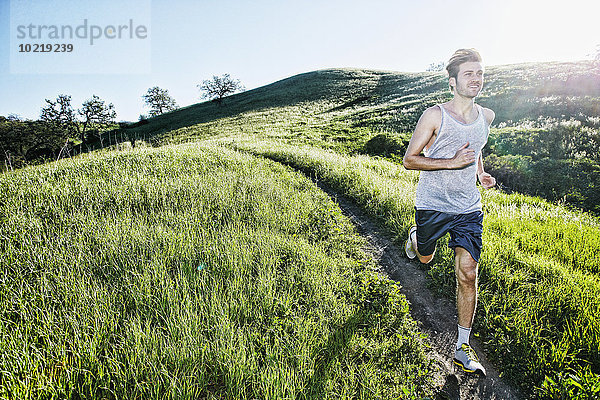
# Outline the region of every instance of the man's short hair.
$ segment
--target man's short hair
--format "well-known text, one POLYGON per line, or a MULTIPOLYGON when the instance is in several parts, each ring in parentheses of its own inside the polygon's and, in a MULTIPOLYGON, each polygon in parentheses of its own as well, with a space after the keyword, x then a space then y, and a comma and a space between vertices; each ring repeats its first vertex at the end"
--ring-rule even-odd
POLYGON ((449 78, 453 77, 456 79, 459 71, 460 65, 466 62, 482 62, 482 59, 478 51, 474 49, 457 49, 454 53, 449 60, 446 69, 448 72, 449 78))

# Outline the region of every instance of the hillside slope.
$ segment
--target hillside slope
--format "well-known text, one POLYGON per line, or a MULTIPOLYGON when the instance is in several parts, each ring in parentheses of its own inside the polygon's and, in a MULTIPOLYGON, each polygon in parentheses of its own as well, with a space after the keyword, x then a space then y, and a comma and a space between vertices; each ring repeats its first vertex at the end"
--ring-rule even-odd
MULTIPOLYGON (((0 306, 3 371, 16 371, 1 382, 0 391, 5 397, 64 397, 138 394, 143 397, 332 398, 422 396, 431 393, 419 334, 408 314, 409 306, 394 284, 372 273, 373 262, 361 252, 362 241, 332 202, 305 177, 280 164, 288 164, 330 184, 384 224, 401 241, 413 220, 414 189, 418 175, 396 163, 422 109, 449 98, 442 73, 408 74, 350 69, 333 69, 303 74, 227 98, 222 106, 207 101, 113 133, 111 141, 147 141, 157 146, 192 141, 202 143, 118 152, 103 152, 0 175, 0 189, 8 195, 0 199, 0 306)), ((526 196, 485 191, 485 249, 482 259, 481 292, 476 328, 489 356, 532 397, 569 398, 600 393, 600 342, 599 225, 597 218, 526 196)), ((598 72, 591 63, 500 66, 489 70, 487 87, 479 101, 499 111, 490 146, 500 159, 504 152, 538 148, 525 140, 533 131, 539 139, 554 131, 540 125, 539 117, 559 118, 551 124, 568 123, 567 133, 583 133, 594 139, 598 97, 598 72)), ((433 287, 452 299, 455 286, 452 255, 443 241, 429 272, 433 287)))
MULTIPOLYGON (((192 141, 216 135, 232 137, 251 135, 263 138, 275 138, 294 144, 310 144, 349 154, 361 153, 398 160, 402 157, 418 118, 426 108, 451 98, 447 85, 447 79, 443 73, 405 73, 351 69, 330 69, 297 75, 254 90, 228 97, 221 106, 211 102, 200 103, 132 126, 113 133, 113 142, 123 140, 141 140, 159 144, 192 141)), ((600 68, 592 62, 565 63, 523 64, 488 68, 484 89, 477 102, 496 111, 496 118, 492 126, 489 144, 484 150, 487 169, 498 178, 499 185, 505 189, 565 202, 600 215, 600 68)))
POLYGON ((416 399, 431 395, 432 387, 423 339, 409 313, 408 303, 396 284, 375 272, 375 262, 362 249, 365 243, 332 200, 301 174, 269 160, 209 145, 197 144, 93 154, 0 175, 0 312, 0 398, 29 399, 69 398, 76 399, 154 398, 169 399, 398 398, 410 392, 416 399))
MULTIPOLYGON (((446 74, 441 72, 408 73, 344 68, 340 69, 327 69, 300 74, 251 90, 227 97, 222 107, 212 102, 199 103, 148 120, 148 124, 126 130, 139 137, 151 137, 171 130, 209 122, 236 115, 257 113, 269 109, 283 109, 305 105, 309 103, 325 105, 312 111, 325 114, 333 119, 341 116, 354 122, 356 126, 365 125, 377 130, 386 129, 398 132, 411 131, 421 111, 431 105, 450 98, 446 74)), ((591 116, 600 115, 600 68, 592 62, 572 63, 545 63, 519 64, 486 68, 485 86, 477 102, 496 111, 496 125, 509 122, 515 124, 524 119, 536 120, 540 117, 576 118, 582 115, 591 116)))
MULTIPOLYGON (((358 172, 342 161, 307 166, 303 160, 317 148, 328 150, 323 157, 336 158, 334 154, 382 156, 398 163, 421 111, 434 104, 450 99, 445 76, 440 73, 403 74, 394 72, 347 69, 333 69, 303 74, 274 83, 270 92, 251 91, 230 97, 221 108, 211 102, 195 105, 197 114, 187 114, 188 122, 203 120, 168 131, 169 122, 178 112, 162 116, 161 126, 152 120, 130 131, 155 144, 177 143, 214 137, 221 144, 253 148, 259 143, 259 153, 286 163, 296 164, 321 179, 334 179, 334 184, 376 216, 384 215, 392 231, 401 237, 411 223, 413 187, 398 194, 402 201, 387 199, 389 192, 399 190, 397 183, 405 177, 401 166, 387 185, 379 182, 363 187, 362 178, 365 173, 387 173, 380 166, 374 165, 358 172), (341 168, 340 177, 326 178, 336 171, 341 168)), ((597 301, 590 298, 590 294, 598 293, 597 268, 597 219, 534 199, 492 192, 486 198, 486 207, 491 214, 486 231, 489 248, 483 261, 482 290, 479 328, 492 353, 523 389, 545 397, 585 395, 599 390, 597 301)), ((526 64, 488 68, 484 92, 476 101, 495 110, 497 114, 486 155, 494 167, 516 182, 526 182, 524 189, 550 198, 567 200, 587 196, 579 205, 599 205, 595 199, 600 189, 594 170, 598 167, 600 112, 600 72, 592 62, 571 63, 526 64), (581 192, 572 184, 576 180, 583 182, 591 192, 581 192)), ((430 272, 436 285, 449 296, 454 288, 450 251, 442 251, 430 272)))

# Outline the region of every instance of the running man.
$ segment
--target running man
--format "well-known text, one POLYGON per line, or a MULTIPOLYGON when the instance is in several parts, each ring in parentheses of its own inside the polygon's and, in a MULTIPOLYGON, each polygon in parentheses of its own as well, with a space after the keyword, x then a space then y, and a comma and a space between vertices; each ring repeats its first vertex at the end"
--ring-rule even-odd
POLYGON ((418 122, 403 160, 404 168, 421 171, 415 199, 416 225, 410 228, 405 247, 407 256, 413 260, 416 256, 423 263, 429 263, 434 257, 437 240, 449 232, 451 237, 448 246, 454 249, 457 284, 458 336, 454 361, 469 373, 479 371, 485 376, 485 370, 468 342, 477 302, 478 265, 482 244, 482 226, 483 216, 480 193, 476 185, 477 179, 486 190, 495 186, 495 178, 484 171, 481 151, 487 142, 490 126, 495 116, 493 111, 475 104, 474 99, 481 91, 483 84, 483 74, 482 59, 475 49, 460 49, 453 54, 448 63, 449 85, 454 96, 452 100, 426 109, 418 122))

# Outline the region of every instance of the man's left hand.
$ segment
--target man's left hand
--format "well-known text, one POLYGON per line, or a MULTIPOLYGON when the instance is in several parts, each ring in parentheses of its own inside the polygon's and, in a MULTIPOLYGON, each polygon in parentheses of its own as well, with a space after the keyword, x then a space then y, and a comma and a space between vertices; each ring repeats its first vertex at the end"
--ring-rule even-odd
POLYGON ((478 176, 480 184, 486 189, 490 189, 496 185, 496 179, 488 173, 482 172, 484 173, 479 174, 478 176))

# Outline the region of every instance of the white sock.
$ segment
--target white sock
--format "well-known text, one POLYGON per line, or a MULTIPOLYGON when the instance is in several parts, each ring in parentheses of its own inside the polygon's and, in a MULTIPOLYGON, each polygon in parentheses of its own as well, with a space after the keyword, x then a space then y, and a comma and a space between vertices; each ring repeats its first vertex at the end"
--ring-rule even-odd
POLYGON ((466 328, 459 325, 458 326, 458 339, 456 344, 456 348, 459 349, 463 343, 469 344, 469 338, 471 330, 471 328, 466 328))

